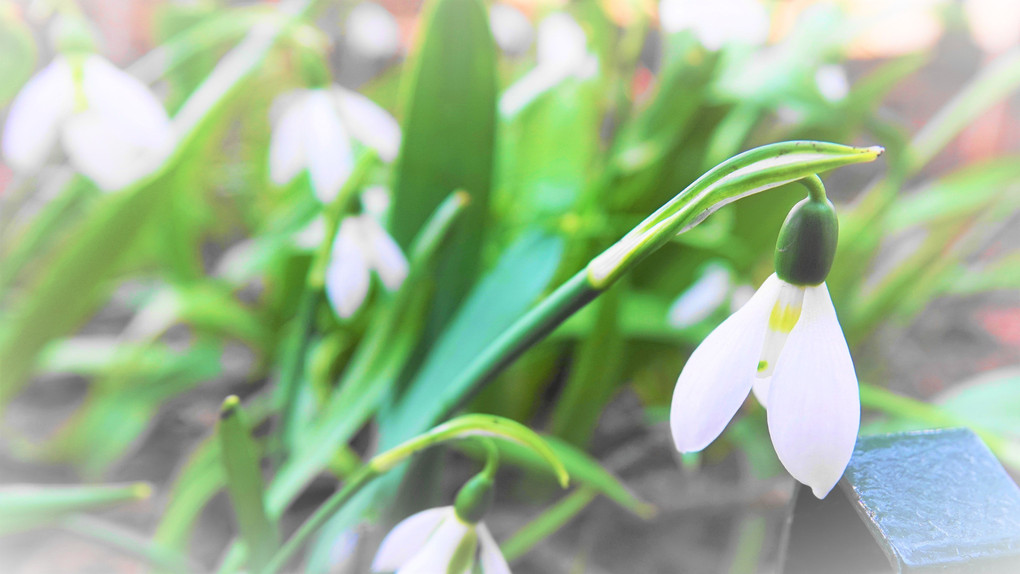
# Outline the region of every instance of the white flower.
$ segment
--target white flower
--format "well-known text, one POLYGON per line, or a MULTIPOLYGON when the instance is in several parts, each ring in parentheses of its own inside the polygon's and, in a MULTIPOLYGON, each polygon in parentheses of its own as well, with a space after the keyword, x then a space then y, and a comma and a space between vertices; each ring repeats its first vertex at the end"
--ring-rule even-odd
POLYGON ((820 66, 816 72, 815 77, 815 81, 822 96, 827 100, 831 102, 838 102, 844 99, 849 93, 849 81, 845 69, 841 66, 832 64, 820 66))
POLYGON ((569 14, 558 12, 547 16, 538 26, 536 49, 536 67, 529 72, 506 90, 500 100, 500 111, 505 115, 511 115, 517 112, 540 95, 571 77, 581 79, 589 78, 598 71, 598 58, 587 50, 587 40, 584 30, 569 14))
POLYGON ((497 544, 484 523, 469 524, 457 517, 453 505, 426 510, 411 516, 397 525, 384 539, 372 565, 372 570, 376 572, 395 572, 399 574, 425 574, 440 573, 467 574, 472 573, 477 561, 481 574, 510 574, 510 569, 497 544))
POLYGON ((125 186, 150 170, 172 150, 174 141, 173 130, 165 110, 148 88, 137 79, 117 68, 101 56, 89 54, 57 57, 27 83, 12 103, 3 134, 3 155, 15 171, 35 172, 44 165, 54 146, 59 141, 73 166, 103 189, 112 190, 125 186))
POLYGON ((533 41, 534 29, 527 17, 515 6, 505 3, 495 3, 490 10, 490 26, 497 45, 508 54, 516 55, 525 52, 533 41))
POLYGON ((857 379, 850 354, 825 284, 814 286, 795 286, 772 275, 744 306, 715 329, 692 354, 679 377, 672 400, 671 427, 676 447, 683 452, 700 451, 718 437, 752 390, 767 410, 769 430, 777 455, 792 476, 809 487, 821 499, 838 483, 852 454, 861 418, 857 379))
POLYGON ((399 246, 373 217, 367 213, 346 218, 342 221, 332 248, 331 259, 326 271, 325 288, 328 299, 338 315, 343 318, 351 317, 361 306, 368 293, 371 270, 375 270, 385 287, 391 291, 399 288, 408 273, 408 263, 399 246))
POLYGON ((400 33, 398 24, 392 14, 380 5, 374 2, 363 2, 354 7, 348 15, 345 28, 346 41, 354 50, 369 58, 385 59, 395 56, 400 51, 400 33))
POLYGON ((325 203, 334 199, 353 168, 354 159, 350 136, 376 150, 380 158, 388 162, 396 158, 400 144, 400 127, 391 115, 366 97, 338 86, 325 88, 305 89, 282 95, 279 100, 287 103, 273 130, 270 143, 270 174, 272 181, 278 185, 285 185, 307 168, 316 196, 325 203))
POLYGON ((672 33, 689 30, 694 34, 705 48, 715 51, 731 42, 740 42, 752 45, 761 45, 767 40, 769 31, 769 17, 767 9, 757 0, 660 0, 660 20, 663 30, 672 33))

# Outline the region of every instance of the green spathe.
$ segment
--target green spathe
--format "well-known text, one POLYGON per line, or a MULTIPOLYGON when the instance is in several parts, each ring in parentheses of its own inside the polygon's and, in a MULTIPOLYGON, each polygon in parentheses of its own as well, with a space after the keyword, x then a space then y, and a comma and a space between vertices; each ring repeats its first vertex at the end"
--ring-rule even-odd
POLYGON ((787 217, 779 233, 775 253, 775 269, 779 279, 795 285, 818 285, 825 281, 834 259, 838 236, 838 220, 832 204, 825 198, 809 197, 796 204, 787 217))

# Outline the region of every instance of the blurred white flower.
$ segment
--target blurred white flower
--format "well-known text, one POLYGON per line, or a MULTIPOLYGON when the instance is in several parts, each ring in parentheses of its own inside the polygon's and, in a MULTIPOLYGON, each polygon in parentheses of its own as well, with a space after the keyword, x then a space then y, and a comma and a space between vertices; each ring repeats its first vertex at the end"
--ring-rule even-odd
POLYGON ((378 59, 383 59, 395 56, 400 51, 400 36, 398 24, 392 14, 379 4, 372 2, 363 2, 353 8, 347 18, 345 28, 346 41, 349 46, 359 53, 369 58, 378 59))
POLYGON ((845 69, 841 66, 834 64, 820 66, 816 72, 815 76, 815 80, 819 90, 823 97, 831 102, 838 102, 845 98, 849 92, 849 81, 845 69))
POLYGON ((996 54, 1006 51, 1020 42, 1020 3, 1015 0, 964 0, 963 6, 974 41, 985 53, 996 54))
POLYGON ((889 58, 932 49, 941 36, 944 28, 940 12, 948 0, 857 0, 843 4, 857 33, 849 46, 849 53, 852 58, 889 58))
POLYGON ((718 50, 728 43, 737 42, 752 45, 763 45, 768 38, 770 22, 768 11, 764 5, 757 0, 661 0, 659 9, 661 26, 668 34, 689 30, 694 34, 705 48, 714 51, 718 50))
POLYGON ((326 271, 325 286, 327 297, 335 311, 342 318, 349 318, 359 309, 367 296, 370 282, 370 271, 375 270, 385 287, 392 291, 398 289, 408 274, 408 262, 399 246, 373 216, 364 214, 344 218, 332 246, 331 259, 326 271))
POLYGON ((587 50, 587 40, 584 30, 571 16, 563 12, 557 12, 546 17, 538 26, 536 49, 536 66, 505 91, 500 100, 500 111, 505 115, 513 115, 543 93, 571 77, 581 79, 590 78, 598 72, 598 58, 587 50))
POLYGON ((114 190, 125 186, 150 170, 172 150, 175 137, 165 109, 144 84, 96 54, 59 56, 29 80, 12 103, 3 133, 3 155, 13 169, 32 173, 43 166, 58 140, 75 168, 105 190, 114 190))
POLYGON ((490 10, 490 24, 496 44, 505 52, 512 55, 522 54, 529 48, 533 40, 534 32, 533 26, 528 19, 518 8, 506 3, 495 3, 490 10))
POLYGON ((320 201, 327 203, 335 197, 353 168, 354 160, 350 136, 375 150, 381 159, 388 162, 396 158, 400 143, 400 129, 396 121, 389 113, 361 94, 336 86, 323 88, 303 89, 279 96, 278 101, 285 101, 286 105, 272 132, 270 144, 270 178, 278 185, 285 185, 307 168, 313 189, 320 201))
POLYGON ((481 574, 510 574, 510 569, 498 546, 485 524, 481 522, 473 524, 462 521, 456 514, 453 505, 426 510, 413 515, 398 524, 384 539, 372 565, 372 570, 376 572, 394 572, 401 574, 444 572, 471 573, 475 571, 476 561, 481 574))
POLYGON ((795 286, 772 275, 743 307, 715 329, 692 353, 678 379, 671 406, 671 430, 679 452, 701 451, 719 436, 751 391, 767 409, 769 432, 779 459, 794 478, 812 488, 817 498, 824 498, 841 477, 852 455, 861 418, 857 379, 850 354, 825 284, 814 286, 795 286))
POLYGON ((730 272, 726 267, 717 263, 712 263, 690 287, 679 296, 670 308, 668 316, 669 323, 676 328, 684 328, 696 324, 705 319, 722 304, 727 300, 731 285, 730 272))

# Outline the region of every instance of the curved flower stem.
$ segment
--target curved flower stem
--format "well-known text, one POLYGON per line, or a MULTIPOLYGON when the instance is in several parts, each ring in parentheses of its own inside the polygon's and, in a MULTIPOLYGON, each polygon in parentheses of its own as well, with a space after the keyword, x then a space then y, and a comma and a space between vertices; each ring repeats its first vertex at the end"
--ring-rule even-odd
POLYGON ((873 161, 884 151, 881 147, 857 148, 822 142, 794 141, 776 143, 749 150, 718 165, 678 194, 553 292, 496 339, 447 387, 450 391, 443 399, 442 417, 446 417, 466 403, 473 395, 534 344, 542 339, 568 318, 597 297, 648 255, 667 243, 676 235, 694 227, 719 208, 742 197, 801 180, 813 196, 824 191, 817 173, 852 164, 873 161))
POLYGON ((798 181, 802 185, 807 188, 811 200, 824 203, 827 199, 824 186, 817 174, 813 174, 798 181))
POLYGON ((387 472, 411 456, 425 449, 450 441, 478 435, 486 437, 489 460, 483 472, 489 471, 489 463, 497 460, 496 449, 489 437, 495 437, 522 444, 533 450, 549 463, 564 488, 568 485, 569 479, 566 469, 550 448, 541 438, 527 427, 511 420, 491 415, 464 415, 433 428, 372 458, 345 483, 342 489, 323 502, 271 558, 259 574, 272 574, 280 570, 297 552, 312 535, 320 528, 352 497, 374 479, 387 472))

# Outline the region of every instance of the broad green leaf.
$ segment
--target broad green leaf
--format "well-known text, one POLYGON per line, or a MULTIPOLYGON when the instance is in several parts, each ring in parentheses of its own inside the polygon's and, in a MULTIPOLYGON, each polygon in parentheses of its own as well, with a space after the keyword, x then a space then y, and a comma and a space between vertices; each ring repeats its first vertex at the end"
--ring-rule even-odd
POLYGON ((465 367, 524 312, 546 288, 556 269, 562 250, 562 242, 559 238, 538 233, 531 233, 523 237, 507 249, 496 266, 477 286, 445 330, 392 412, 385 413, 380 422, 384 446, 395 444, 428 428, 444 415, 449 403, 466 400, 466 394, 476 392, 471 388, 455 388, 450 385, 465 367))
POLYGON ((496 99, 495 50, 486 9, 480 0, 428 0, 419 23, 418 43, 412 54, 410 68, 405 78, 403 138, 395 175, 392 212, 390 221, 395 239, 406 248, 443 199, 454 190, 464 190, 471 196, 471 205, 456 227, 450 247, 437 263, 438 279, 430 331, 444 325, 480 272, 480 259, 490 202, 490 188, 494 162, 496 99))

